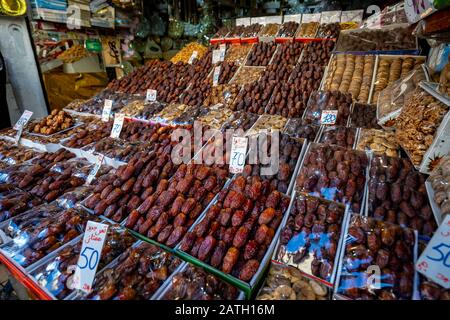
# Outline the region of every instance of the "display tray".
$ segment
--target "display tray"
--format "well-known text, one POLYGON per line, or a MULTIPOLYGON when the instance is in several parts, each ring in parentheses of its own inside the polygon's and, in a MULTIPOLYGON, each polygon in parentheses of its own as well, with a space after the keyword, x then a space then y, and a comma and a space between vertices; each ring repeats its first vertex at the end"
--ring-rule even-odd
POLYGON ((49 135, 35 133, 30 131, 26 132, 31 136, 34 136, 44 138, 48 138, 53 137, 59 134, 63 133, 81 126, 85 124, 82 122, 78 122, 73 125, 73 126, 59 131, 49 135))

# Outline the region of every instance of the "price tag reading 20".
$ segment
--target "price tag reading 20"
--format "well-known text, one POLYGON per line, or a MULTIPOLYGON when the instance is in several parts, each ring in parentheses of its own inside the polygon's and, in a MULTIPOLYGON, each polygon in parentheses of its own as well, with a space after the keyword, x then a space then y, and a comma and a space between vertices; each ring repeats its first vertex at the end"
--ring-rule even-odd
POLYGON ((241 173, 244 169, 248 142, 247 137, 232 137, 231 154, 230 164, 229 168, 230 172, 234 174, 241 173))
POLYGON ((446 215, 446 217, 438 229, 417 261, 416 266, 417 271, 421 273, 446 289, 450 289, 450 215, 446 215))
POLYGON ((321 114, 321 118, 320 123, 323 125, 334 125, 336 122, 337 118, 338 110, 323 110, 321 114))
POLYGON ((107 233, 108 225, 91 221, 88 221, 83 239, 82 246, 76 269, 74 278, 75 284, 75 288, 79 289, 87 293, 91 291, 98 265, 100 261, 102 250, 107 233))

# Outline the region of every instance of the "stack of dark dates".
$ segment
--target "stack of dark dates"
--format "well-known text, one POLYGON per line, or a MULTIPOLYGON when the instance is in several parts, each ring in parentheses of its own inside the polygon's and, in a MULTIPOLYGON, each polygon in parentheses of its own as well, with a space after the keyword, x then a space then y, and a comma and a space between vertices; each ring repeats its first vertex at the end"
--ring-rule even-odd
POLYGON ((33 196, 29 193, 25 191, 20 190, 9 184, 2 184, 0 187, 0 222, 7 220, 24 212, 40 204, 41 200, 33 196))
POLYGON ((322 112, 325 110, 332 110, 337 111, 336 119, 334 125, 345 126, 347 123, 350 113, 352 102, 352 97, 350 93, 343 93, 339 91, 315 91, 311 96, 308 103, 308 107, 305 112, 305 119, 313 121, 317 124, 321 124, 322 118, 322 112))
POLYGON ((276 49, 277 45, 273 42, 260 42, 256 44, 255 44, 251 51, 250 51, 246 64, 248 66, 267 66, 269 63, 276 49))
POLYGON ((352 149, 354 145, 356 137, 356 128, 351 128, 339 126, 330 126, 324 128, 319 142, 326 144, 335 145, 342 147, 349 148, 347 149, 352 149))
POLYGON ((293 118, 289 119, 286 125, 283 130, 283 134, 284 133, 294 138, 302 138, 306 139, 310 142, 314 142, 320 127, 313 124, 309 121, 305 119, 297 118, 293 118))

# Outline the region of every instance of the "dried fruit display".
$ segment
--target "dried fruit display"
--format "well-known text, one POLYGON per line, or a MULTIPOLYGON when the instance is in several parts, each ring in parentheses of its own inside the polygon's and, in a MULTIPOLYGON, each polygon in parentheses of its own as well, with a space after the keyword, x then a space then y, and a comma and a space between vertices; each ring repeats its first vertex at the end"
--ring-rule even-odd
POLYGON ((368 165, 368 157, 364 152, 351 150, 341 147, 312 143, 310 146, 296 180, 296 187, 299 192, 303 192, 315 196, 345 204, 351 204, 351 210, 354 212, 360 212, 363 206, 362 202, 366 183, 366 172, 368 165))
POLYGON ((367 151, 372 151, 376 153, 384 153, 390 157, 399 157, 400 147, 395 138, 395 134, 391 132, 373 129, 361 129, 356 147, 356 150, 367 151))
POLYGON ((0 169, 6 168, 8 166, 13 165, 20 164, 29 160, 35 157, 38 153, 38 151, 33 149, 23 147, 15 145, 10 142, 0 140, 0 169))
POLYGON ((363 300, 408 300, 412 299, 414 288, 414 267, 415 245, 417 240, 413 230, 370 218, 356 215, 351 217, 345 240, 345 252, 342 258, 341 275, 338 281, 336 293, 352 299, 363 300), (378 266, 381 271, 380 277, 381 289, 375 290, 368 285, 369 281, 365 280, 370 275, 368 269, 371 265, 378 266))
POLYGON ((447 214, 450 214, 450 157, 446 155, 440 162, 437 168, 433 170, 428 179, 434 192, 434 200, 439 208, 441 214, 442 220, 444 219, 447 214))
POLYGON ((344 205, 309 196, 300 195, 296 197, 290 211, 288 220, 282 230, 280 237, 280 246, 276 255, 276 259, 288 265, 294 266, 306 274, 312 275, 333 284, 334 268, 338 254, 338 244, 340 241, 343 223, 345 215, 345 209, 344 205))
POLYGON ((238 176, 231 183, 229 187, 221 191, 217 200, 209 209, 203 219, 196 224, 193 230, 185 235, 180 245, 179 249, 192 255, 218 269, 234 276, 245 282, 250 282, 259 269, 260 263, 272 241, 283 215, 289 204, 289 198, 284 196, 279 192, 273 189, 268 181, 263 180, 257 176, 248 177, 238 176))
POLYGON ((249 130, 248 134, 251 135, 257 134, 261 132, 262 131, 281 131, 284 127, 287 121, 287 119, 281 116, 273 115, 263 115, 259 117, 259 118, 255 123, 253 127, 249 130))
POLYGON ((244 44, 240 45, 231 45, 227 51, 225 57, 225 61, 227 62, 231 62, 238 65, 243 65, 249 52, 252 48, 252 44, 244 44))
POLYGON ((130 228, 146 236, 170 247, 173 247, 180 242, 187 230, 201 214, 205 208, 222 188, 226 181, 228 176, 228 171, 217 167, 212 168, 204 165, 187 164, 181 164, 170 181, 163 179, 157 185, 154 192, 147 196, 137 210, 133 210, 126 221, 126 227, 130 228))
POLYGON ((376 116, 377 109, 376 105, 365 104, 361 103, 354 103, 352 112, 350 116, 350 127, 357 127, 371 129, 381 129, 377 122, 377 114, 376 116))
POLYGON ((325 144, 335 145, 349 149, 353 148, 356 138, 356 128, 352 128, 337 126, 328 126, 323 129, 319 142, 325 144))
POLYGON ((450 300, 450 290, 446 289, 439 285, 431 281, 425 281, 427 280, 420 282, 420 295, 422 300, 450 300))
POLYGON ((375 155, 371 161, 370 176, 368 187, 368 212, 369 216, 392 223, 418 230, 419 234, 427 236, 431 236, 437 227, 428 199, 425 185, 426 175, 416 171, 411 163, 408 159, 397 158, 393 158, 382 155, 375 155))
POLYGON ((271 60, 272 57, 277 47, 277 45, 273 42, 260 42, 255 44, 249 54, 247 58, 246 66, 267 66, 271 60))
POLYGON ((299 23, 292 21, 291 21, 283 23, 277 35, 277 37, 286 38, 293 38, 299 26, 299 23))
MULTIPOLYGON (((63 299, 73 292, 70 282, 74 269, 78 262, 82 245, 81 240, 75 244, 67 246, 58 252, 50 259, 31 272, 32 275, 39 285, 47 289, 56 299, 63 299)), ((99 271, 130 247, 136 240, 124 228, 117 226, 109 226, 103 247, 100 255, 100 259, 97 270, 99 271)))
POLYGON ((262 29, 258 35, 258 37, 274 37, 278 32, 281 26, 279 25, 281 24, 273 23, 267 23, 262 29))
POLYGON ((231 107, 233 103, 241 88, 238 84, 220 84, 211 88, 211 94, 207 97, 203 103, 204 106, 209 107, 218 104, 222 104, 227 107, 231 107))
POLYGON ((271 264, 269 272, 265 284, 256 298, 256 300, 327 300, 328 298, 329 290, 322 284, 317 281, 307 278, 294 268, 287 267, 271 264))
POLYGON ((341 23, 338 22, 334 23, 325 23, 321 24, 317 33, 317 37, 320 38, 338 38, 341 28, 340 29, 340 24, 341 23))
POLYGON ((328 39, 324 39, 319 42, 312 42, 307 44, 304 49, 304 55, 301 61, 303 63, 310 63, 315 64, 319 66, 324 66, 328 65, 329 59, 331 58, 331 54, 335 46, 335 41, 328 39))
POLYGON ((33 133, 47 135, 51 135, 74 126, 75 122, 71 115, 64 111, 53 110, 50 115, 44 118, 36 123, 31 124, 33 133))
POLYGON ((284 133, 295 138, 302 138, 306 139, 310 142, 314 142, 319 131, 320 127, 313 124, 309 121, 304 119, 298 118, 290 118, 286 124, 283 130, 283 134, 284 133))
POLYGON ((238 71, 235 76, 231 79, 230 83, 235 84, 242 85, 249 84, 260 79, 261 76, 265 69, 264 67, 242 66, 238 71))
POLYGON ((235 300, 238 298, 239 292, 236 288, 199 268, 189 264, 172 278, 171 282, 161 298, 163 300, 235 300))
POLYGON ((0 184, 0 222, 2 222, 18 215, 40 204, 41 200, 33 196, 29 193, 16 188, 14 186, 7 184, 0 184))
POLYGON ((196 42, 191 42, 184 46, 170 61, 173 63, 182 62, 187 64, 193 54, 194 51, 198 52, 197 53, 197 59, 198 59, 202 58, 204 54, 208 51, 208 48, 196 42))
POLYGON ((271 96, 273 89, 275 85, 274 81, 267 81, 264 77, 259 81, 255 81, 251 83, 246 83, 236 97, 232 106, 230 106, 231 110, 236 111, 244 111, 256 114, 263 114, 271 96))
POLYGON ((233 114, 231 118, 222 126, 223 130, 234 129, 234 130, 241 129, 242 129, 244 133, 251 128, 258 118, 258 115, 250 113, 248 113, 244 111, 236 111, 238 112, 233 112, 233 114))
POLYGON ((298 62, 302 52, 305 46, 303 43, 297 42, 285 42, 278 45, 271 64, 272 65, 278 68, 284 66, 295 66, 298 62))
POLYGON ((306 23, 302 23, 300 26, 300 27, 295 36, 298 38, 314 38, 316 35, 320 24, 317 22, 310 22, 306 23))
POLYGON ((80 208, 71 208, 41 219, 30 225, 28 221, 24 221, 24 223, 16 227, 18 231, 16 237, 2 248, 3 252, 17 263, 25 268, 36 262, 63 245, 83 233, 87 222, 92 221, 100 222, 100 219, 91 215, 80 208))
POLYGON ((350 94, 337 91, 315 91, 310 97, 304 118, 312 121, 316 124, 320 124, 322 119, 322 112, 325 110, 332 110, 337 111, 335 125, 344 126, 346 125, 350 114, 351 106, 352 102, 352 98, 350 94))
POLYGON ((81 299, 100 300, 149 300, 157 290, 161 287, 164 282, 176 269, 183 261, 157 247, 147 243, 142 243, 136 247, 133 247, 121 254, 114 264, 97 275, 93 285, 93 291, 88 295, 81 299))

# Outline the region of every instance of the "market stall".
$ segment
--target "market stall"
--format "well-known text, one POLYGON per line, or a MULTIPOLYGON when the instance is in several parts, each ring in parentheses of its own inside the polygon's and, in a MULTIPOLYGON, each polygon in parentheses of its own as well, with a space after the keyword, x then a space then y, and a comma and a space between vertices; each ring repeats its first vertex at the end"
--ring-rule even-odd
POLYGON ((234 28, 224 27, 213 36, 208 47, 195 42, 186 46, 170 60, 151 60, 119 79, 115 79, 91 99, 73 101, 44 118, 31 120, 26 112, 14 128, 0 131, 0 262, 39 299, 105 300, 110 299, 187 299, 327 300, 332 299, 409 300, 450 300, 448 254, 441 259, 429 259, 429 253, 440 243, 449 246, 450 202, 448 198, 450 135, 449 65, 439 67, 437 61, 448 58, 448 43, 435 47, 428 56, 422 51, 411 24, 389 22, 377 29, 365 28, 359 12, 334 11, 318 13, 240 19, 234 28))

